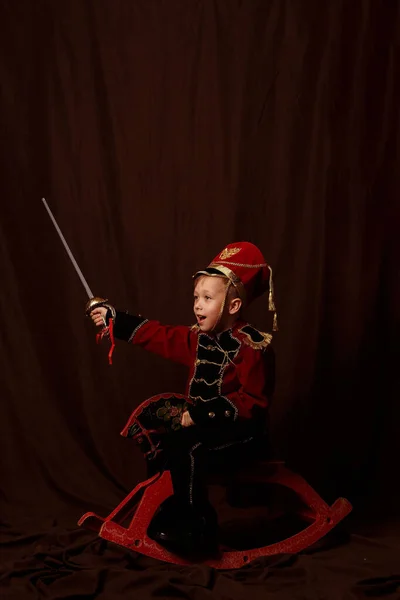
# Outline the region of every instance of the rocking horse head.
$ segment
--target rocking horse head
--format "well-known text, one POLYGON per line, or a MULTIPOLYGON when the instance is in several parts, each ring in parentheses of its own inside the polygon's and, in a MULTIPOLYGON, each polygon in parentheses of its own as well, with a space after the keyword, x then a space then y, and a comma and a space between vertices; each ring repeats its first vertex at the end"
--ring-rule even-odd
POLYGON ((187 408, 188 400, 186 396, 179 394, 158 394, 142 402, 133 412, 125 427, 121 432, 121 435, 135 440, 148 461, 154 460, 162 451, 160 447, 162 436, 181 427, 180 423, 182 414, 187 408), (159 423, 159 427, 154 430, 154 423, 159 423))

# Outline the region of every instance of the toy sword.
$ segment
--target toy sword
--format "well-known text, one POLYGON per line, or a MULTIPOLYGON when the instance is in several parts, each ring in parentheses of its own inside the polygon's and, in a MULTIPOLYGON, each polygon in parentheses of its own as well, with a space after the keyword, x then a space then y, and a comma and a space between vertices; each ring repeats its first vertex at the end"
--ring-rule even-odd
MULTIPOLYGON (((44 197, 41 199, 63 244, 66 251, 82 283, 89 298, 89 300, 86 305, 85 312, 87 316, 96 308, 104 305, 107 301, 107 300, 99 297, 95 297, 92 292, 86 280, 73 255, 57 223, 44 197)), ((104 318, 104 323, 105 327, 108 326, 104 318)))

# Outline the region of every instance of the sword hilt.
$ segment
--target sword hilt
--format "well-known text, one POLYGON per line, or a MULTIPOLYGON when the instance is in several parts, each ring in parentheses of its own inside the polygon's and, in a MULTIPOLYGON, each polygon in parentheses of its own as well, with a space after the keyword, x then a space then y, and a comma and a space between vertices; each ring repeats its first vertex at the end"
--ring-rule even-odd
MULTIPOLYGON (((87 303, 85 309, 85 314, 89 317, 92 311, 100 307, 105 307, 111 310, 111 312, 115 312, 113 310, 108 303, 108 300, 100 297, 92 297, 87 303)), ((104 327, 108 327, 108 321, 107 317, 103 317, 104 327)))
POLYGON ((92 297, 87 303, 85 308, 85 312, 86 316, 90 316, 91 313, 94 309, 108 305, 107 304, 108 300, 103 298, 97 297, 92 297))
POLYGON ((87 303, 85 308, 85 312, 86 316, 90 316, 90 315, 95 309, 100 307, 104 307, 108 309, 105 317, 103 317, 103 321, 104 325, 100 333, 97 334, 96 338, 97 344, 105 337, 109 337, 111 342, 111 347, 108 356, 109 360, 109 364, 112 364, 112 355, 115 345, 113 330, 113 320, 115 316, 115 309, 109 304, 107 299, 105 299, 98 297, 92 297, 87 303))

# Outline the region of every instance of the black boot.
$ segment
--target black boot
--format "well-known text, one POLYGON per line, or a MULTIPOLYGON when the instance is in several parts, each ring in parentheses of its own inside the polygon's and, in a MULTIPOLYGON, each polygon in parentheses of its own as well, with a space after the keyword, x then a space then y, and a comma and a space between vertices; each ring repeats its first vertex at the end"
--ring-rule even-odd
POLYGON ((200 508, 196 508, 189 505, 183 506, 171 495, 161 506, 152 520, 148 529, 149 537, 173 552, 186 555, 206 555, 215 554, 218 550, 218 524, 216 512, 211 504, 207 503, 200 508))

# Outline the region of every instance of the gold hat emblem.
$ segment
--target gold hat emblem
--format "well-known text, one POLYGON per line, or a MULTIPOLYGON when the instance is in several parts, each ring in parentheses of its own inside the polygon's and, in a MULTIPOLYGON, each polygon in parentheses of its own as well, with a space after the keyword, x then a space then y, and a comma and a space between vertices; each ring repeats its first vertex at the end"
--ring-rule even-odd
POLYGON ((234 247, 232 248, 226 248, 220 253, 219 258, 222 260, 224 260, 233 256, 240 252, 241 248, 234 247))

